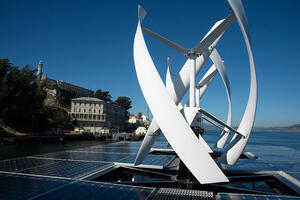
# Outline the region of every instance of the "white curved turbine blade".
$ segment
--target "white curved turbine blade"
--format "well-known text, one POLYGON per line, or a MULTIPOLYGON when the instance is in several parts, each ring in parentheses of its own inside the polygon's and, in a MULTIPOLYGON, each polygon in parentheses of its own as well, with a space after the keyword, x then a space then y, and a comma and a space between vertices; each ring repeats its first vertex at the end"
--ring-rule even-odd
MULTIPOLYGON (((148 129, 137 155, 135 160, 134 165, 138 165, 142 163, 144 159, 147 155, 149 153, 148 149, 152 149, 151 148, 154 143, 156 139, 160 134, 160 132, 159 127, 156 128, 157 123, 151 123, 148 129)), ((168 60, 168 64, 166 76, 166 87, 169 91, 172 86, 173 88, 173 84, 170 71, 170 63, 171 61, 169 57, 168 56, 167 62, 168 60)))
MULTIPOLYGON (((232 115, 231 102, 231 94, 230 85, 227 73, 223 62, 219 54, 215 48, 214 48, 210 56, 210 58, 213 62, 218 70, 225 86, 227 95, 228 103, 228 112, 226 124, 229 126, 231 126, 232 115)), ((225 127, 220 136, 214 147, 219 148, 223 148, 228 138, 229 134, 229 129, 225 127)))
POLYGON ((207 35, 206 36, 198 45, 191 50, 192 52, 196 52, 200 54, 208 48, 222 35, 234 20, 235 19, 235 15, 232 13, 226 18, 217 22, 216 24, 217 24, 216 28, 207 35))
POLYGON ((250 89, 247 106, 242 119, 238 128, 238 132, 242 133, 247 136, 244 138, 236 134, 233 140, 232 140, 218 160, 218 162, 232 165, 236 163, 243 151, 251 134, 252 129, 254 122, 256 112, 257 98, 257 83, 255 65, 252 50, 251 40, 249 30, 248 24, 246 16, 243 5, 241 0, 228 0, 228 4, 229 3, 236 17, 244 38, 247 48, 249 58, 250 66, 250 89))
POLYGON ((169 89, 170 91, 171 87, 173 87, 173 82, 171 77, 170 68, 170 60, 168 57, 168 64, 166 76, 166 87, 168 91, 169 89))
POLYGON ((203 77, 196 86, 197 87, 202 87, 208 83, 211 79, 212 78, 216 75, 218 71, 216 67, 214 66, 216 65, 212 65, 203 77))
MULTIPOLYGON (((173 83, 174 84, 173 88, 169 91, 171 98, 174 100, 175 104, 179 104, 186 92, 189 88, 190 78, 190 65, 193 65, 193 62, 192 62, 188 59, 180 71, 173 83)), ((136 160, 140 160, 143 161, 145 157, 150 151, 152 145, 149 145, 154 143, 156 139, 156 137, 152 137, 153 133, 157 131, 157 130, 153 131, 147 131, 144 140, 139 150, 136 160)), ((200 56, 196 58, 196 75, 198 74, 204 63, 205 63, 209 56, 211 52, 207 48, 207 50, 203 52, 200 56)), ((208 32, 205 37, 215 30, 221 22, 221 21, 215 24, 208 32)), ((212 43, 211 48, 215 47, 219 41, 222 35, 222 34, 212 43)), ((200 89, 200 99, 202 95, 209 84, 200 89)), ((158 128, 159 130, 159 127, 156 121, 154 117, 151 123, 155 123, 153 126, 158 128)), ((207 144, 205 142, 208 153, 209 152, 213 152, 207 144)), ((144 9, 140 9, 144 11, 138 16, 145 17, 144 13, 145 13, 144 9)), ((181 110, 183 108, 182 104, 181 106, 181 110)))
POLYGON ((200 89, 200 93, 199 98, 201 99, 204 94, 206 91, 209 85, 210 85, 216 74, 217 73, 217 69, 214 64, 213 64, 206 73, 200 81, 199 84, 203 85, 200 89), (215 74, 214 76, 212 76, 208 81, 206 77, 210 76, 210 74, 215 74), (204 83, 205 81, 205 84, 200 84, 203 83, 204 83))
POLYGON ((137 75, 140 86, 148 105, 156 119, 159 126, 167 139, 179 157, 191 172, 201 184, 215 183, 220 182, 228 182, 227 178, 223 173, 215 162, 208 153, 204 146, 200 142, 192 131, 179 111, 176 105, 170 96, 163 83, 155 67, 147 49, 142 32, 141 25, 139 20, 134 40, 134 62, 137 75), (170 118, 171 116, 173 120, 165 120, 170 118), (160 98, 156 98, 158 94, 160 98))

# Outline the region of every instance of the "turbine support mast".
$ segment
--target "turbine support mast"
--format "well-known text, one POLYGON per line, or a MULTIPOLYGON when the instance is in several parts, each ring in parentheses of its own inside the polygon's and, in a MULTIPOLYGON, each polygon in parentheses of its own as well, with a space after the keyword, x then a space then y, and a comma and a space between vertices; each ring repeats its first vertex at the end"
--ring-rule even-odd
POLYGON ((190 65, 190 88, 189 103, 189 107, 196 107, 196 76, 196 58, 199 56, 195 53, 191 53, 191 54, 186 55, 192 62, 193 60, 193 65, 190 65))

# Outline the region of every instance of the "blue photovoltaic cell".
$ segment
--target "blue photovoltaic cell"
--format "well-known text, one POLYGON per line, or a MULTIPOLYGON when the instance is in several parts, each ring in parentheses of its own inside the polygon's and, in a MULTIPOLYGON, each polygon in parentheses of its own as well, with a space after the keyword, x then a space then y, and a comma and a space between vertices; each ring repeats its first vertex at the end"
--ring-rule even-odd
POLYGON ((256 199, 265 200, 299 200, 300 198, 298 197, 287 196, 277 195, 258 195, 246 194, 242 194, 224 193, 219 193, 216 197, 217 200, 253 200, 258 200, 256 199))
POLYGON ((238 170, 255 171, 272 170, 278 170, 278 167, 270 163, 265 162, 261 160, 247 159, 241 159, 234 165, 227 165, 227 168, 231 170, 238 170))
POLYGON ((66 151, 64 152, 53 153, 41 155, 38 156, 49 158, 69 159, 76 160, 98 161, 107 161, 114 162, 131 155, 133 154, 129 154, 105 153, 100 153, 82 152, 78 152, 66 151))
POLYGON ((137 153, 138 149, 134 148, 130 148, 122 147, 118 148, 110 147, 92 147, 88 148, 84 148, 73 150, 76 151, 93 152, 103 152, 120 153, 137 153))
POLYGON ((33 197, 54 189, 70 183, 70 181, 69 181, 54 179, 35 177, 24 176, 18 175, 11 175, 0 173, 0 199, 15 200, 21 199, 20 200, 31 198, 33 197))
POLYGON ((154 143, 155 144, 151 147, 154 148, 160 148, 167 149, 171 149, 173 148, 169 145, 168 144, 167 142, 158 142, 154 143))
POLYGON ((291 161, 268 161, 266 162, 270 163, 278 168, 278 170, 280 170, 292 172, 300 172, 300 161, 298 160, 293 160, 291 161))
POLYGON ((13 159, 0 161, 0 171, 6 171, 10 172, 17 171, 42 165, 49 164, 57 162, 57 161, 43 159, 31 158, 26 157, 22 157, 22 158, 13 159))
POLYGON ((68 199, 97 200, 99 199, 104 200, 144 200, 150 195, 154 188, 147 188, 133 187, 117 185, 81 181, 77 181, 62 188, 48 193, 35 199, 52 200, 64 199, 68 199))
POLYGON ((22 200, 25 199, 51 199, 55 200, 62 199, 73 199, 71 200, 80 199, 84 200, 103 199, 108 199, 125 200, 129 199, 136 200, 141 200, 146 198, 150 195, 154 188, 146 188, 126 186, 115 185, 111 184, 106 184, 94 182, 80 181, 59 179, 53 178, 38 177, 19 175, 9 175, 0 173, 0 199, 22 200))
MULTIPOLYGON (((147 165, 152 165, 165 166, 176 156, 159 155, 154 155, 148 154, 142 164, 147 165)), ((137 155, 134 155, 123 159, 117 162, 126 163, 134 163, 136 156, 137 155)))
POLYGON ((102 167, 110 165, 107 163, 95 162, 91 162, 71 161, 59 161, 61 162, 53 163, 48 165, 40 166, 20 171, 19 170, 20 173, 31 174, 42 175, 60 177, 66 177, 73 178, 81 176, 92 172, 102 167))

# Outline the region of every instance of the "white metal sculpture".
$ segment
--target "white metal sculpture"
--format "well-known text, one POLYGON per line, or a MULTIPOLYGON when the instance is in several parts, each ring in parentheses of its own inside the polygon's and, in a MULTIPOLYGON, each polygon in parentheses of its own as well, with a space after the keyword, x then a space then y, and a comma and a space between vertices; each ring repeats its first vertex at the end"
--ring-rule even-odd
POLYGON ((138 153, 135 163, 136 166, 143 161, 161 131, 164 135, 174 150, 182 161, 201 184, 223 182, 228 182, 227 178, 217 164, 212 158, 209 153, 213 152, 201 136, 198 139, 190 127, 194 119, 197 114, 204 115, 211 120, 218 126, 225 127, 215 147, 222 148, 226 142, 230 131, 235 132, 234 138, 231 140, 230 144, 226 146, 224 152, 216 162, 227 164, 234 164, 243 152, 250 135, 254 121, 256 109, 257 95, 257 87, 255 69, 247 21, 243 6, 241 0, 228 0, 233 12, 226 18, 217 22, 196 47, 189 49, 184 48, 174 43, 142 26, 142 22, 146 14, 143 8, 139 6, 138 13, 139 19, 134 41, 134 59, 136 71, 139 83, 147 103, 154 117, 152 121, 138 153), (248 103, 242 120, 238 129, 236 130, 231 127, 231 97, 229 81, 224 65, 215 47, 223 34, 236 17, 246 42, 250 62, 251 84, 248 103), (169 59, 165 87, 154 65, 144 40, 143 33, 144 32, 161 41, 189 58, 173 82, 171 78, 171 74, 169 70, 169 59), (215 76, 218 70, 224 83, 226 89, 228 100, 228 113, 227 122, 225 123, 200 107, 200 102, 199 100, 215 76), (212 60, 214 64, 203 77, 198 85, 195 84, 195 78, 208 57, 212 60), (188 107, 185 107, 181 113, 180 101, 188 89, 190 88, 189 100, 188 107))

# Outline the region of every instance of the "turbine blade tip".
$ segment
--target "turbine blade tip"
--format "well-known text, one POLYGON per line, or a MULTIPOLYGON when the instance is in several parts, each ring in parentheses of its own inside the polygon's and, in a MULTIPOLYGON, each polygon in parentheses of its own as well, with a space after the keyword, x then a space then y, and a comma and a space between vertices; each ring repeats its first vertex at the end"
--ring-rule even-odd
POLYGON ((141 22, 141 24, 143 20, 147 13, 144 8, 140 5, 138 5, 138 17, 141 22))

